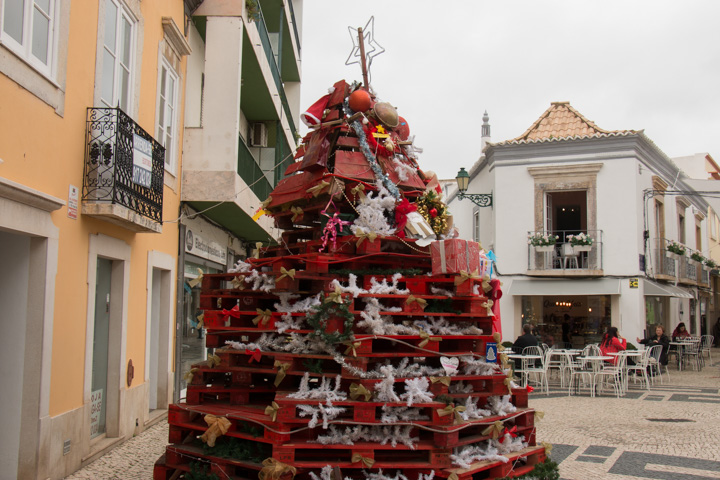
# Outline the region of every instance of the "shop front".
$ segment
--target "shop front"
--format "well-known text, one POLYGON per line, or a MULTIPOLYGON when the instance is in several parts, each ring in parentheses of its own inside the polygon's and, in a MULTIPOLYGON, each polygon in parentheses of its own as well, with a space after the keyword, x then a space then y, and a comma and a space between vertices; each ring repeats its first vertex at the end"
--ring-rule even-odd
POLYGON ((661 325, 670 336, 678 323, 684 322, 689 332, 694 335, 698 335, 698 323, 699 315, 697 311, 698 304, 692 292, 687 289, 671 284, 667 284, 645 279, 644 284, 646 327, 646 332, 653 332, 656 326, 661 325))
POLYGON ((522 324, 528 323, 534 326, 535 331, 542 341, 550 346, 580 348, 588 344, 599 343, 604 333, 612 324, 612 297, 619 294, 619 281, 614 279, 599 279, 595 280, 564 280, 552 281, 514 280, 509 293, 519 299, 520 314, 517 320, 520 325, 516 325, 516 331, 520 331, 522 324))

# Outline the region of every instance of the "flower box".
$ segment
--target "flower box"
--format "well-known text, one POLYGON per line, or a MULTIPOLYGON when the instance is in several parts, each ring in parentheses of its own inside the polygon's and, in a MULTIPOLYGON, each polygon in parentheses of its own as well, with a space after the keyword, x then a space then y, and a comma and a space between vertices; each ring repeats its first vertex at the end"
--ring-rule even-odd
POLYGON ((592 245, 576 245, 572 246, 574 252, 588 252, 592 249, 592 245))
POLYGON ((547 245, 545 246, 534 246, 535 251, 538 252, 544 253, 548 253, 553 251, 555 247, 554 245, 547 245))

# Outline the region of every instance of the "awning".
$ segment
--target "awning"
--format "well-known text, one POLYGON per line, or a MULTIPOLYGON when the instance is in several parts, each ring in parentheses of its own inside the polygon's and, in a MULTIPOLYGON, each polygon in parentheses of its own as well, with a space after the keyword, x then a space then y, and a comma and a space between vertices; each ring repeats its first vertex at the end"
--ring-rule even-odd
POLYGON ((666 284, 660 284, 650 280, 644 279, 644 296, 665 296, 682 298, 686 298, 690 299, 695 297, 689 292, 682 288, 666 284))
POLYGON ((514 280, 509 290, 509 294, 515 296, 541 296, 572 295, 620 295, 620 279, 600 278, 602 279, 572 280, 514 280))

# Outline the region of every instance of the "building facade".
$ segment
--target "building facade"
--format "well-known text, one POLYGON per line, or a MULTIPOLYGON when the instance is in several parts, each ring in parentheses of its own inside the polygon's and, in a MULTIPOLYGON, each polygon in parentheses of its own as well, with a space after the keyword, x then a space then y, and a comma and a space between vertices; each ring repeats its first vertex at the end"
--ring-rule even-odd
POLYGON ((59 479, 162 418, 172 400, 174 336, 179 222, 182 157, 182 125, 187 56, 191 49, 185 37, 185 8, 182 0, 14 1, 0 1, 0 195, 0 255, 6 268, 1 283, 3 409, 0 418, 4 431, 1 451, 4 478, 59 479))
POLYGON ((615 326, 632 342, 658 323, 671 331, 682 320, 693 334, 699 334, 701 313, 707 308, 705 294, 709 289, 709 268, 689 259, 689 250, 707 250, 706 219, 709 204, 691 188, 677 166, 641 131, 610 131, 599 128, 566 102, 555 102, 524 134, 512 140, 488 144, 478 162, 471 169, 468 193, 492 193, 492 207, 481 208, 451 193, 449 203, 462 238, 475 239, 495 254, 497 272, 504 283, 501 309, 504 339, 510 340, 518 335, 524 322, 534 324, 548 342, 578 346, 598 342, 608 326, 615 326), (666 249, 672 241, 685 246, 688 253, 677 257, 666 249))

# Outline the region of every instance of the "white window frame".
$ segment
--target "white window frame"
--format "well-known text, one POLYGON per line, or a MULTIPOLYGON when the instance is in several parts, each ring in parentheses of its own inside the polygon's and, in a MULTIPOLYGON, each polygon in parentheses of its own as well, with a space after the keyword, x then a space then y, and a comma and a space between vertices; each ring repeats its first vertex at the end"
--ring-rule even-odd
POLYGON ((473 241, 480 242, 480 210, 477 206, 473 210, 472 225, 473 241))
POLYGON ((155 137, 159 143, 165 147, 165 170, 174 175, 175 175, 177 162, 177 147, 179 139, 178 128, 178 103, 179 97, 178 93, 179 89, 180 77, 171 64, 163 55, 160 55, 158 72, 156 104, 156 118, 155 137), (172 93, 172 103, 173 113, 170 126, 173 133, 171 137, 170 145, 166 145, 166 129, 160 125, 160 117, 161 103, 164 103, 165 111, 164 119, 167 121, 167 109, 170 102, 164 101, 167 97, 162 90, 162 75, 163 67, 166 71, 168 76, 173 78, 174 84, 174 90, 172 93))
POLYGON ((20 43, 4 30, 5 9, 8 1, 3 1, 0 10, 0 43, 10 50, 39 73, 55 84, 54 77, 56 73, 58 40, 58 22, 61 0, 49 0, 49 11, 45 12, 37 8, 49 21, 48 31, 47 60, 46 64, 32 53, 32 42, 34 23, 34 15, 36 8, 35 0, 23 0, 23 21, 22 38, 20 43))
POLYGON ((104 27, 98 46, 101 50, 100 55, 100 80, 99 101, 104 106, 112 108, 119 107, 127 114, 132 117, 132 112, 134 100, 134 96, 136 61, 137 27, 138 21, 127 6, 120 0, 105 0, 105 10, 102 11, 102 15, 106 15, 106 10, 111 4, 117 8, 118 13, 115 26, 115 49, 114 53, 107 50, 105 43, 105 38, 108 26, 105 22, 105 18, 100 19, 103 23, 104 27), (120 78, 121 62, 119 52, 121 41, 121 25, 123 18, 127 20, 131 27, 130 44, 130 56, 127 67, 129 75, 126 108, 119 104, 120 96, 120 78), (105 79, 103 64, 106 51, 114 57, 112 95, 110 100, 103 98, 104 83, 105 79))

